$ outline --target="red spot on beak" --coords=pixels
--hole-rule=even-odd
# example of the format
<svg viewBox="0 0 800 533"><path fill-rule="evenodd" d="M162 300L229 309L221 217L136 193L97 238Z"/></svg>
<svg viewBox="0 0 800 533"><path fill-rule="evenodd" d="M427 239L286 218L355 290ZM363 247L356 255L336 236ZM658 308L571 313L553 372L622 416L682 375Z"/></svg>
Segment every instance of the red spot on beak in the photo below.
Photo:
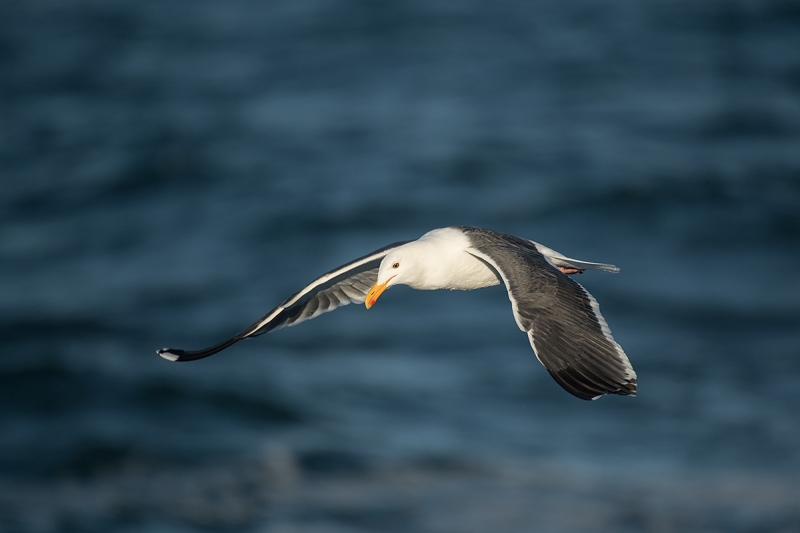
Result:
<svg viewBox="0 0 800 533"><path fill-rule="evenodd" d="M392 278L380 284L376 282L370 290L366 295L365 300L365 304L368 309L375 304L379 296L384 292L388 285L388 283Z"/></svg>

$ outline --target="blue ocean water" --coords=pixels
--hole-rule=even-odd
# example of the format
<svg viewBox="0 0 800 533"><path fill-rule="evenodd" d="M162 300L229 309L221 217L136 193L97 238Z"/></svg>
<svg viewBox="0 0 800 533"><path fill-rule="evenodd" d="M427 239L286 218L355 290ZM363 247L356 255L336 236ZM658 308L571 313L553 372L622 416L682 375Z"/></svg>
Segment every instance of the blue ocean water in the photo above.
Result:
<svg viewBox="0 0 800 533"><path fill-rule="evenodd" d="M419 2L230 1L42 2L0 3L0 532L121 531L439 532L800 531L800 80L800 6L791 0L690 2L575 1ZM620 265L621 274L586 273L578 279L594 295L639 375L638 397L577 401L551 380L512 319L507 295L498 287L467 293L392 289L370 310L352 305L307 323L242 343L199 363L170 364L154 354L162 346L201 348L237 332L322 272L391 242L416 238L430 229L455 224L477 225L527 237L576 258Z"/></svg>

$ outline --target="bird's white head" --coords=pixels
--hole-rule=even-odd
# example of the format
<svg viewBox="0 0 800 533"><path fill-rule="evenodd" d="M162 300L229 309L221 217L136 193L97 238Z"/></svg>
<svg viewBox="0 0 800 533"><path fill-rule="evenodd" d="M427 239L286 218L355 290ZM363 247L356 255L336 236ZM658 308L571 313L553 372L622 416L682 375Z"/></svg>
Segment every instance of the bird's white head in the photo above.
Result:
<svg viewBox="0 0 800 533"><path fill-rule="evenodd" d="M366 295L365 304L368 309L375 303L380 295L388 288L393 285L402 284L410 284L415 273L414 264L414 254L409 245L415 243L410 243L393 250L385 256L380 265L376 282Z"/></svg>

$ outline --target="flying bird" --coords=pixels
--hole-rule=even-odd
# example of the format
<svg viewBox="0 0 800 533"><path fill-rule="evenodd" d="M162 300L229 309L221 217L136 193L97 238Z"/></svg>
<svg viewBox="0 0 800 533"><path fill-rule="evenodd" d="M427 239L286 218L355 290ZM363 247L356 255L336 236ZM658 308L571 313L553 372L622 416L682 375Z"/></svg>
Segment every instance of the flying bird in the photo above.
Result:
<svg viewBox="0 0 800 533"><path fill-rule="evenodd" d="M636 395L636 375L625 353L613 337L595 299L568 275L594 270L616 273L620 270L612 265L572 259L533 241L477 227L455 226L430 231L417 240L398 242L379 249L322 275L283 302L246 329L214 346L194 351L166 348L156 351L160 356L171 361L192 361L210 356L243 339L257 336L281 327L294 325L349 303L364 303L369 310L386 289L394 285L406 285L419 290L469 290L505 284L516 323L528 336L535 355L559 385L578 398L592 400L605 394Z"/></svg>

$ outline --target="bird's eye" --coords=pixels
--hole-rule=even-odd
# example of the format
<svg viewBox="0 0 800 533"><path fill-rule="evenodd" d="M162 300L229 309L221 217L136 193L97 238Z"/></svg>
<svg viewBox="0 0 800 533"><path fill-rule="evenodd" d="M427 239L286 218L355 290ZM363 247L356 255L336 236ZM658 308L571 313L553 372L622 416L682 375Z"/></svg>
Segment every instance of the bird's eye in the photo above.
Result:
<svg viewBox="0 0 800 533"><path fill-rule="evenodd" d="M395 269L399 268L400 264L399 262L395 262L392 264L392 268Z"/></svg>

